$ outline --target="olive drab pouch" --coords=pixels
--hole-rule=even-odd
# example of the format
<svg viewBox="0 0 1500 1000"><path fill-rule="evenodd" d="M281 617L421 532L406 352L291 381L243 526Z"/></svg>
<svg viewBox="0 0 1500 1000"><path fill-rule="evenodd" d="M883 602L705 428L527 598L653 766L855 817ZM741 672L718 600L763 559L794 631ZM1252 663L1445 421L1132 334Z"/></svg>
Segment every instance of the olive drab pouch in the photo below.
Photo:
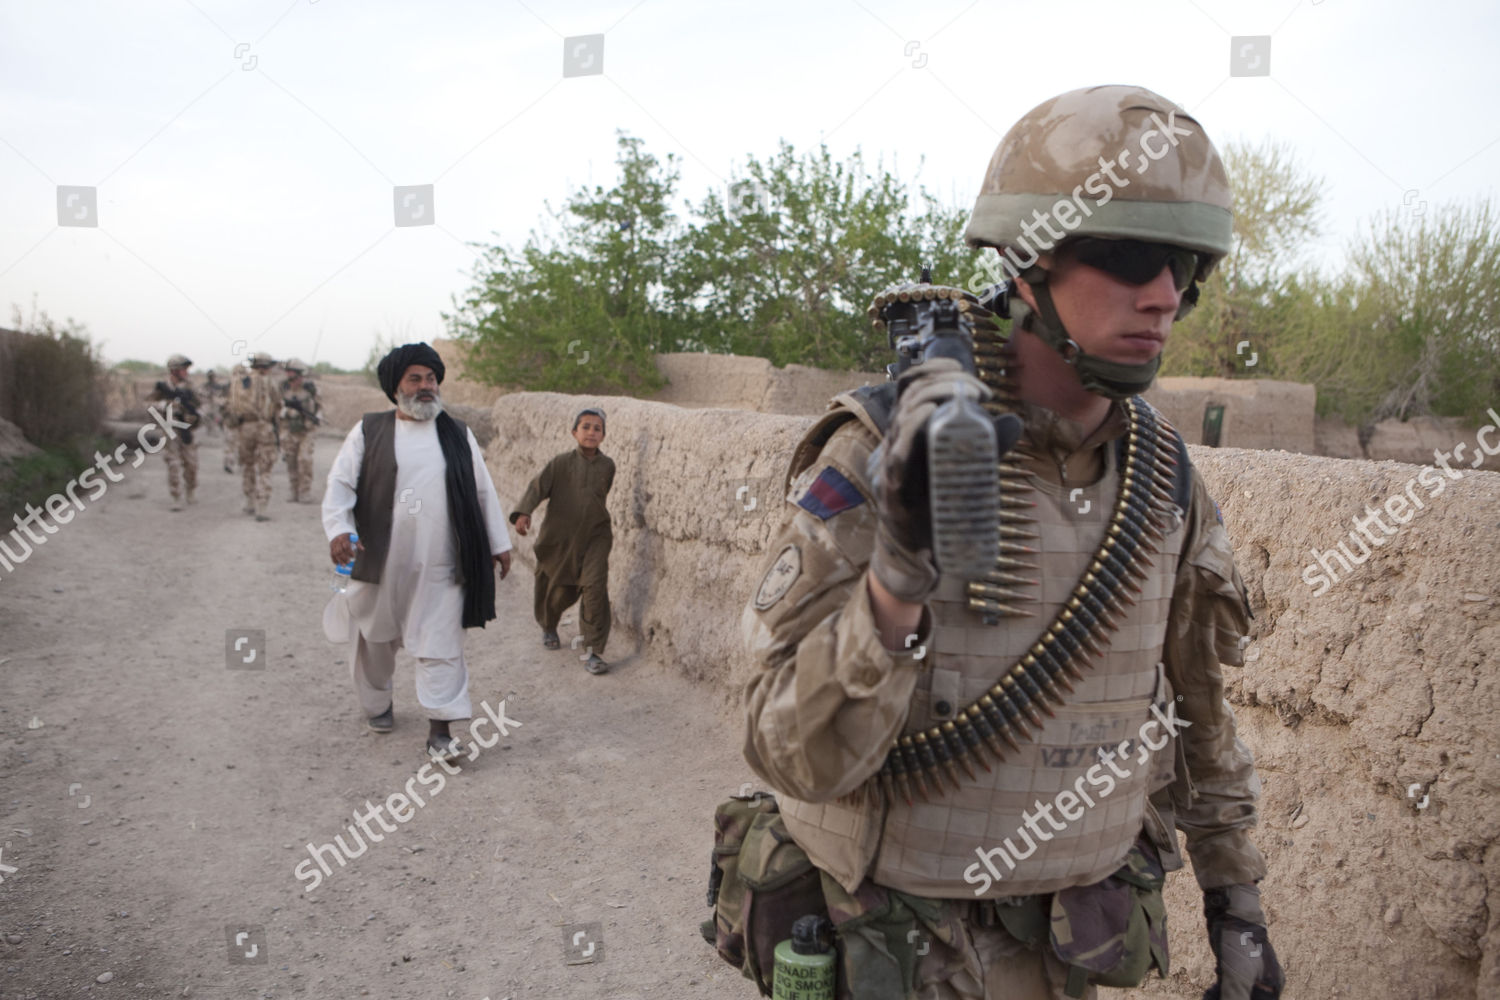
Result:
<svg viewBox="0 0 1500 1000"><path fill-rule="evenodd" d="M735 796L720 804L715 813L715 836L708 899L714 917L700 928L706 940L715 946L721 957L751 979L765 996L771 996L775 946L790 937L792 924L804 915L827 915L819 874L804 851L791 839L773 796L761 792L753 796Z"/></svg>
<svg viewBox="0 0 1500 1000"><path fill-rule="evenodd" d="M1169 964L1166 930L1166 912L1162 891L1166 877L1155 848L1143 834L1127 855L1124 864L1110 876L1092 885L1066 888L1054 894L1051 907L1051 941L1054 951L1069 967L1066 995L1081 998L1089 984L1128 988L1139 985L1154 966L1164 978Z"/></svg>
<svg viewBox="0 0 1500 1000"><path fill-rule="evenodd" d="M966 939L953 901L920 898L879 886L867 878L851 894L826 872L821 872L825 900L836 929L839 960L837 986L838 1000L905 1000L924 985L916 980L919 963L926 983L945 981L964 967L962 949Z"/></svg>

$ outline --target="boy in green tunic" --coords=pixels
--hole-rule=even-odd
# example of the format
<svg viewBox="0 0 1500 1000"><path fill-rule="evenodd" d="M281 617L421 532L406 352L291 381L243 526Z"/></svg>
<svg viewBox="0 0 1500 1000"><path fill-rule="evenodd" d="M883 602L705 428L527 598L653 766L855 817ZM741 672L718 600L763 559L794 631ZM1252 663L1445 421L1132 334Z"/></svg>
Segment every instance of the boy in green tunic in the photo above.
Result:
<svg viewBox="0 0 1500 1000"><path fill-rule="evenodd" d="M608 594L608 556L613 542L610 518L605 501L616 471L613 461L598 450L606 432L603 408L589 407L577 413L572 433L579 447L554 457L530 483L509 518L521 536L529 534L532 513L542 501L549 501L549 511L535 545L536 562L534 608L546 649L560 648L557 628L562 612L580 600L580 630L588 651L584 665L591 674L604 674L609 668L601 656L610 632L611 616Z"/></svg>

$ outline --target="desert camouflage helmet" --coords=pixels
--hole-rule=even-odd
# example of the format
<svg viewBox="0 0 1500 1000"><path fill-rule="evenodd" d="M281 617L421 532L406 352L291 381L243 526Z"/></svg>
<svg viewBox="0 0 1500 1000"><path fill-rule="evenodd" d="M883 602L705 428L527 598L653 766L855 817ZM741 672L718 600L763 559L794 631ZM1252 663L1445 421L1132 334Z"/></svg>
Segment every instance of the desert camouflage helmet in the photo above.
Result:
<svg viewBox="0 0 1500 1000"><path fill-rule="evenodd" d="M269 354L261 352L258 352L248 355L247 362L251 368L261 368L270 367L275 364L274 358Z"/></svg>
<svg viewBox="0 0 1500 1000"><path fill-rule="evenodd" d="M1143 87L1102 85L1068 92L1037 105L1009 130L993 154L964 237L971 246L1004 248L1024 245L1045 253L1047 238L1037 227L1036 216L1045 217L1068 237L1089 236L1168 243L1194 250L1204 255L1197 277L1202 281L1232 246L1231 190L1221 159L1199 123L1178 105ZM1022 224L1029 224L1033 235L1028 242Z"/></svg>
<svg viewBox="0 0 1500 1000"><path fill-rule="evenodd" d="M292 358L282 363L282 367L289 373L305 374L307 370L306 364L299 359Z"/></svg>
<svg viewBox="0 0 1500 1000"><path fill-rule="evenodd" d="M184 355L179 353L174 353L167 359L166 366L168 369L185 368L192 366L191 360Z"/></svg>
<svg viewBox="0 0 1500 1000"><path fill-rule="evenodd" d="M1115 362L1085 353L1071 337L1055 309L1042 256L1081 236L1176 245L1198 253L1198 264L1180 298L1176 318L1185 316L1198 300L1198 287L1232 246L1232 196L1222 160L1197 121L1178 106L1148 89L1129 86L1103 86L1070 91L1037 105L1009 130L992 156L964 238L971 246L999 249L1009 270L1030 285L1037 303L1035 312L1019 299L1010 305L1018 327L1033 332L1074 366L1083 388L1117 400L1146 391L1158 372L1162 357L1138 365Z"/></svg>

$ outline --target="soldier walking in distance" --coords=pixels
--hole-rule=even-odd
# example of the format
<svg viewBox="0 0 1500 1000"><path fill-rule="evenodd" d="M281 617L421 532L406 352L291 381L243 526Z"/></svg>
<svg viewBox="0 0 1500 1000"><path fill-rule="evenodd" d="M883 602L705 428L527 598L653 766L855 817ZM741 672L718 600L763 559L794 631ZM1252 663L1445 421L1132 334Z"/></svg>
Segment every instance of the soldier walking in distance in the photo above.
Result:
<svg viewBox="0 0 1500 1000"><path fill-rule="evenodd" d="M250 371L230 383L228 410L237 424L238 455L245 498L244 512L255 516L257 521L269 521L268 507L272 490L271 477L277 454L277 416L281 408L281 398L270 371L275 362L269 354L255 353L249 356Z"/></svg>
<svg viewBox="0 0 1500 1000"><path fill-rule="evenodd" d="M1141 87L1093 87L1044 101L1009 130L992 158L967 230L968 243L1001 253L1013 280L979 294L918 284L892 299L951 298L972 322L978 378L945 357L912 365L896 384L840 395L796 450L789 475L795 503L768 553L766 573L743 618L760 669L747 688L746 760L777 792L785 827L816 865L841 944L844 993L865 1000L1038 1000L1097 996L1096 984L1127 986L1168 965L1161 879L1183 865L1174 829L1183 831L1201 891L1218 976L1207 1000L1276 1000L1284 985L1256 885L1267 869L1248 832L1256 824L1259 780L1224 694L1223 665L1239 665L1249 610L1226 532L1178 434L1139 397L1155 377L1166 338L1231 244L1231 195L1220 158L1199 124L1180 107ZM933 560L924 430L936 406L960 394L985 401L1000 437L1000 540L993 570L973 579L944 574Z"/></svg>
<svg viewBox="0 0 1500 1000"><path fill-rule="evenodd" d="M167 378L157 383L147 402L173 406L175 419L192 424L189 428L179 429L165 441L162 451L167 467L169 491L174 511L181 511L184 498L188 504L195 503L198 469L198 446L192 435L202 422L200 411L201 400L193 388L187 373L193 362L182 354L172 354L167 361Z"/></svg>
<svg viewBox="0 0 1500 1000"><path fill-rule="evenodd" d="M223 404L227 388L226 384L218 379L216 372L211 370L206 373L201 395L203 423L203 430L207 435L221 429Z"/></svg>
<svg viewBox="0 0 1500 1000"><path fill-rule="evenodd" d="M288 502L312 502L313 453L316 427L321 421L319 416L321 408L314 383L305 379L306 366L298 359L292 358L282 365L288 377L280 382L282 405L279 415L282 451L287 465L291 492Z"/></svg>
<svg viewBox="0 0 1500 1000"><path fill-rule="evenodd" d="M220 424L225 433L223 460L223 470L230 475L235 471L235 463L238 450L238 433L239 419L230 408L229 403L232 387L252 371L244 365L235 365L230 372L228 380L221 392Z"/></svg>

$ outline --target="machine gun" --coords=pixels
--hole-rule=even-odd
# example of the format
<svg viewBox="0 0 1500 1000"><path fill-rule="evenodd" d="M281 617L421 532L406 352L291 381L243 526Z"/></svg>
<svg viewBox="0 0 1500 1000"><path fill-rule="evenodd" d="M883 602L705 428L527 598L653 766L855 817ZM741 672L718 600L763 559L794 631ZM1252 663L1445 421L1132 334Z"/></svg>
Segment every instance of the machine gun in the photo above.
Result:
<svg viewBox="0 0 1500 1000"><path fill-rule="evenodd" d="M995 421L976 398L962 392L936 409L925 429L933 557L941 572L974 580L994 570L1000 542L1000 505L998 436ZM983 309L1006 315L1004 298L981 301L957 288L931 285L930 268L922 268L919 284L899 286L877 296L873 310L886 330L898 360L886 368L893 381L910 369L937 358L955 359L968 374L976 374L972 310Z"/></svg>

